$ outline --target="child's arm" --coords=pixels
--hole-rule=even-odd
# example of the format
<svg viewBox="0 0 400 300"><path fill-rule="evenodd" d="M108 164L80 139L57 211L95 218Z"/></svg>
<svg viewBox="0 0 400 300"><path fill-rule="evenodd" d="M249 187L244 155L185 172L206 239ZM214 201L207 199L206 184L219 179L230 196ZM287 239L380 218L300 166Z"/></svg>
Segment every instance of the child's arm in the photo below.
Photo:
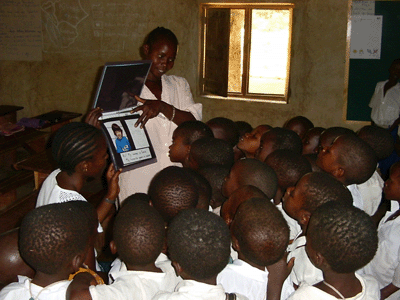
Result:
<svg viewBox="0 0 400 300"><path fill-rule="evenodd" d="M282 287L284 282L289 275L293 267L295 257L291 258L289 262L287 262L287 252L283 257L283 258L274 264L267 267L269 273L268 276L267 291L267 295L266 299L271 300L280 300L281 296Z"/></svg>
<svg viewBox="0 0 400 300"><path fill-rule="evenodd" d="M87 273L78 273L74 278L68 288L66 294L66 300L91 300L92 298L89 291L89 286L92 285L96 285L96 282L94 278L91 274Z"/></svg>
<svg viewBox="0 0 400 300"><path fill-rule="evenodd" d="M391 283L385 287L381 289L381 300L385 299L400 289L399 287L397 287Z"/></svg>
<svg viewBox="0 0 400 300"><path fill-rule="evenodd" d="M111 163L107 171L107 175L108 191L105 198L101 202L97 208L97 212L99 221L101 223L104 221L108 214L111 208L113 207L119 193L119 176L122 170L115 171L114 165L112 164Z"/></svg>

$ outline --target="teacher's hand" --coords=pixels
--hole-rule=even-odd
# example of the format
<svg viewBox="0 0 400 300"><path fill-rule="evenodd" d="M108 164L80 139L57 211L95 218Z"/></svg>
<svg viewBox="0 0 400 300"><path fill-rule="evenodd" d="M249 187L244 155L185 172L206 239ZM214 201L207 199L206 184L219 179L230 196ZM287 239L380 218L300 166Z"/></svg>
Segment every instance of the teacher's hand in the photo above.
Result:
<svg viewBox="0 0 400 300"><path fill-rule="evenodd" d="M137 107L130 112L133 113L137 112L141 110L142 112L141 116L139 118L135 124L135 128L136 127L140 124L142 129L145 124L146 124L148 120L155 117L161 112L162 112L164 102L160 100L149 100L141 99L140 97L136 96L135 95L135 99L143 104Z"/></svg>

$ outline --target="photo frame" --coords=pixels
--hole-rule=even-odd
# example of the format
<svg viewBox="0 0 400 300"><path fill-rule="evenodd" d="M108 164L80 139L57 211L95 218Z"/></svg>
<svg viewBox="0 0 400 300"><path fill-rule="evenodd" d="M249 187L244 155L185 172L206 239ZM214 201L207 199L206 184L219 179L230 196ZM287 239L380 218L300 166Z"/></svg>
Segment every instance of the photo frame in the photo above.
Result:
<svg viewBox="0 0 400 300"><path fill-rule="evenodd" d="M101 120L101 126L106 138L111 158L116 169L122 169L123 172L150 164L157 161L155 153L146 129L134 126L140 116L137 113L123 118L118 117L105 119Z"/></svg>

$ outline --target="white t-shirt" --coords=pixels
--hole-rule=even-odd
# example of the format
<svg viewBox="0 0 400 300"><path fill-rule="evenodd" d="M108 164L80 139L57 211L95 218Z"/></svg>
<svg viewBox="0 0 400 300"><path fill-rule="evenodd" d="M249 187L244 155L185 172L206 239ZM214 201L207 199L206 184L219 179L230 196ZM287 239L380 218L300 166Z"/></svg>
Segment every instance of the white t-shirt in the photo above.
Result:
<svg viewBox="0 0 400 300"><path fill-rule="evenodd" d="M360 193L363 200L363 209L368 215L372 216L377 210L380 204L382 197L382 192L384 184L383 180L376 170L371 177L365 182L361 184L357 185L358 190Z"/></svg>
<svg viewBox="0 0 400 300"><path fill-rule="evenodd" d="M296 290L287 300L320 300L324 299L329 300L337 300L338 298L329 294L325 292L320 289L308 284L304 284ZM358 300L380 300L380 291L379 286L375 279L371 276L361 276L356 274L356 276L359 280L362 286L362 292L353 297L345 299Z"/></svg>
<svg viewBox="0 0 400 300"><path fill-rule="evenodd" d="M358 191L358 186L355 184L350 184L352 185L348 185L347 187L351 193L353 200L353 206L354 206L362 210L364 209L364 202L361 194L359 190Z"/></svg>
<svg viewBox="0 0 400 300"><path fill-rule="evenodd" d="M236 259L232 264L228 264L220 273L217 278L217 283L222 285L227 293L238 293L245 296L250 300L261 300L266 298L268 279L269 273L267 269L263 271L254 267L240 259ZM294 292L294 288L289 279L286 279L283 285L281 295L281 300L287 299L288 296Z"/></svg>
<svg viewBox="0 0 400 300"><path fill-rule="evenodd" d="M192 280L183 280L176 286L174 292L170 293L160 293L153 297L153 300L190 300L225 300L226 296L224 288L220 285L212 285L199 282ZM238 294L236 294L238 300L246 300L246 297Z"/></svg>
<svg viewBox="0 0 400 300"><path fill-rule="evenodd" d="M56 282L45 287L44 288L40 286L31 283L31 279L25 276L18 275L18 282L14 282L10 284L3 288L0 292L0 300L28 300L31 298L38 300L55 300L66 299L66 291L71 281L65 280Z"/></svg>
<svg viewBox="0 0 400 300"><path fill-rule="evenodd" d="M294 240L297 235L301 232L301 228L297 221L289 216L284 210L282 206L282 202L277 205L276 206L280 212L281 212L289 227L290 233L289 239L292 240Z"/></svg>
<svg viewBox="0 0 400 300"><path fill-rule="evenodd" d="M384 86L389 81L383 81L377 83L374 93L370 101L369 105L372 109L371 115L371 119L379 126L386 128L390 127L399 116L400 112L400 83L398 83L387 91L384 97Z"/></svg>
<svg viewBox="0 0 400 300"><path fill-rule="evenodd" d="M140 192L147 193L149 184L156 173L169 166L174 165L180 166L180 164L175 164L171 162L168 155L170 146L172 142L172 137L173 131L177 128L176 124L172 122L160 113L159 115L151 119L146 123L145 127L148 133L157 158L157 162L153 164L149 165L123 173L119 176L120 180L120 200L122 201L127 197L135 193ZM161 97L162 101L172 105L178 109L190 112L197 120L201 120L202 116L202 104L198 103L194 103L188 82L184 78L172 75L164 75L161 77L162 83L162 93ZM145 85L141 93L141 98L155 100L156 98L152 92Z"/></svg>

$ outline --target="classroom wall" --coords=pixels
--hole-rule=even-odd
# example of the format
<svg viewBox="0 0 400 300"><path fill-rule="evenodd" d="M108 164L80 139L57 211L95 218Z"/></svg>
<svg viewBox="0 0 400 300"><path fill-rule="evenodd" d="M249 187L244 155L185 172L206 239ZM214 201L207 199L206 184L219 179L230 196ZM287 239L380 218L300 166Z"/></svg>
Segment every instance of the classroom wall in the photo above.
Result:
<svg viewBox="0 0 400 300"><path fill-rule="evenodd" d="M163 26L172 29L176 34L180 42L180 48L175 66L170 73L183 76L189 81L196 102L202 102L204 121L217 116L223 116L238 120L245 120L254 125L265 123L275 126L280 126L289 118L296 115L303 115L311 119L315 125L327 127L336 125L358 127L358 125L346 125L343 120L346 64L345 65L348 0L325 0L322 6L320 0L304 0L282 1L295 3L294 16L290 87L291 93L288 104L250 103L250 102L208 99L199 96L197 88L199 14L199 5L203 0L150 0L146 1L134 0L89 0L85 1L73 0L63 0L58 3L46 0L40 4L54 3L53 10L42 11L44 53L42 62L0 61L0 100L2 104L22 105L26 108L19 113L18 117L37 115L54 109L68 110L84 113L92 103L94 91L97 85L99 71L104 62L139 59L139 49L145 35L156 26ZM72 31L60 31L54 16L60 19L65 11L78 19ZM98 21L102 21L102 28L98 29Z"/></svg>

